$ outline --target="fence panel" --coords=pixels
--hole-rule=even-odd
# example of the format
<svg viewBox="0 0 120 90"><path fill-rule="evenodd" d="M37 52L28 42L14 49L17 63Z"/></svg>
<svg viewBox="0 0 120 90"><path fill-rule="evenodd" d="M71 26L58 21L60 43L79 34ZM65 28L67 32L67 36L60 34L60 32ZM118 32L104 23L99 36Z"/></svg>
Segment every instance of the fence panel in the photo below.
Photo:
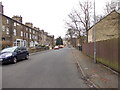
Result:
<svg viewBox="0 0 120 90"><path fill-rule="evenodd" d="M111 40L107 40L96 42L96 55L97 61L102 63L115 70L120 71L118 67L119 67L118 62L119 59L118 58L119 54L118 56L118 44L119 42L120 44L120 42L117 41L119 40L117 39L109 39ZM94 57L94 43L87 43L82 45L83 49L83 53L87 54L89 56Z"/></svg>

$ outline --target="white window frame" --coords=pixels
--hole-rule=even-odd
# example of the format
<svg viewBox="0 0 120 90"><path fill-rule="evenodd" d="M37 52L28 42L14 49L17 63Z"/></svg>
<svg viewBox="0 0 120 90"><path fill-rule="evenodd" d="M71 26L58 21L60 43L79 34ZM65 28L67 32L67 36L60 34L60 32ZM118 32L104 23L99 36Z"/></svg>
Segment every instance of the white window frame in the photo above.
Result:
<svg viewBox="0 0 120 90"><path fill-rule="evenodd" d="M31 33L31 29L29 29L30 34Z"/></svg>
<svg viewBox="0 0 120 90"><path fill-rule="evenodd" d="M21 38L23 35L23 31L21 31Z"/></svg>
<svg viewBox="0 0 120 90"><path fill-rule="evenodd" d="M31 35L32 37L31 33L29 38L31 39Z"/></svg>
<svg viewBox="0 0 120 90"><path fill-rule="evenodd" d="M6 28L6 33L8 36L9 32L9 28Z"/></svg>
<svg viewBox="0 0 120 90"><path fill-rule="evenodd" d="M21 24L17 23L15 24L19 26Z"/></svg>
<svg viewBox="0 0 120 90"><path fill-rule="evenodd" d="M28 33L26 33L26 38L28 38Z"/></svg>
<svg viewBox="0 0 120 90"><path fill-rule="evenodd" d="M35 34L35 31L33 29L33 34Z"/></svg>
<svg viewBox="0 0 120 90"><path fill-rule="evenodd" d="M17 30L15 28L14 30L14 36L18 35L17 34Z"/></svg>
<svg viewBox="0 0 120 90"><path fill-rule="evenodd" d="M2 25L2 31L5 31L5 27L6 26Z"/></svg>
<svg viewBox="0 0 120 90"><path fill-rule="evenodd" d="M14 24L15 27L17 25L15 21Z"/></svg>
<svg viewBox="0 0 120 90"><path fill-rule="evenodd" d="M35 39L37 39L37 36L35 36Z"/></svg>
<svg viewBox="0 0 120 90"><path fill-rule="evenodd" d="M7 18L7 24L9 24L9 20Z"/></svg>

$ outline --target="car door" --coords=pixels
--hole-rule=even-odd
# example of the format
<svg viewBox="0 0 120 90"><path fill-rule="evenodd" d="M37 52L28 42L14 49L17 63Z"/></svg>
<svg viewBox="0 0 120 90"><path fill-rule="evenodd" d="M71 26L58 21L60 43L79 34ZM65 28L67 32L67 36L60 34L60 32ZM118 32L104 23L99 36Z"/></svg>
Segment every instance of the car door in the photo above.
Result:
<svg viewBox="0 0 120 90"><path fill-rule="evenodd" d="M17 54L16 56L18 57L16 58L20 60L22 58L21 49L19 46L16 50Z"/></svg>
<svg viewBox="0 0 120 90"><path fill-rule="evenodd" d="M26 56L26 49L23 47L21 47L21 56L23 60Z"/></svg>

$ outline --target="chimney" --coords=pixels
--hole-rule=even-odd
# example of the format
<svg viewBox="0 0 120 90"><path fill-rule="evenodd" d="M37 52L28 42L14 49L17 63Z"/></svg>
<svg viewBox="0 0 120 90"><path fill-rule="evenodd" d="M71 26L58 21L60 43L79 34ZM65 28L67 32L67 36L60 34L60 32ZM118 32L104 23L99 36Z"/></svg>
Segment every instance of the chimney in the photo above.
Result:
<svg viewBox="0 0 120 90"><path fill-rule="evenodd" d="M41 30L42 34L44 34L44 30Z"/></svg>
<svg viewBox="0 0 120 90"><path fill-rule="evenodd" d="M21 23L22 23L22 17L20 16L13 16L12 19L13 19Z"/></svg>
<svg viewBox="0 0 120 90"><path fill-rule="evenodd" d="M39 28L35 27L33 28L36 30L41 30Z"/></svg>
<svg viewBox="0 0 120 90"><path fill-rule="evenodd" d="M4 14L4 12L2 2L0 2L0 14Z"/></svg>
<svg viewBox="0 0 120 90"><path fill-rule="evenodd" d="M26 22L25 25L31 27L32 29L33 25L33 24L29 22Z"/></svg>

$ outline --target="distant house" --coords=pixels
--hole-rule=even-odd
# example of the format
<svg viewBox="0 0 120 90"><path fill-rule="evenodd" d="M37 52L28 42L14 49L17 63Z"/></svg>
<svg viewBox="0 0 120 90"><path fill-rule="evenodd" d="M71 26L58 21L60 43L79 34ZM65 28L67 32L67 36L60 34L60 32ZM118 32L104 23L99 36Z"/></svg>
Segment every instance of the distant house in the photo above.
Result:
<svg viewBox="0 0 120 90"><path fill-rule="evenodd" d="M115 38L119 38L117 37L120 36L120 13L114 10L115 11L113 11L98 22L95 24L95 28L96 32L95 30L96 34L95 32L96 36L96 41L101 41ZM88 34L88 42L94 42L94 26L93 26L89 29Z"/></svg>

